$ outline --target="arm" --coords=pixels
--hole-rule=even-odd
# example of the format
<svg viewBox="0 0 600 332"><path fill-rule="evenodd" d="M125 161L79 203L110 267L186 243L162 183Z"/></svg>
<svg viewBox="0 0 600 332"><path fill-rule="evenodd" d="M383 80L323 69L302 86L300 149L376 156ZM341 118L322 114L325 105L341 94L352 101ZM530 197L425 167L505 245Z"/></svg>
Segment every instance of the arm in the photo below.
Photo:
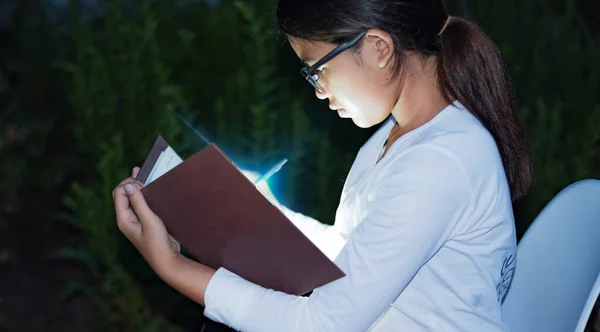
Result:
<svg viewBox="0 0 600 332"><path fill-rule="evenodd" d="M462 167L455 159L436 149L421 147L405 154L389 170L367 214L335 261L348 276L316 289L310 297L298 297L267 289L246 281L223 267L210 276L211 271L201 272L198 266L174 265L165 280L178 290L206 306L205 316L244 331L364 331L404 289L419 269L443 245L457 221L470 211L471 203L470 188Z"/></svg>

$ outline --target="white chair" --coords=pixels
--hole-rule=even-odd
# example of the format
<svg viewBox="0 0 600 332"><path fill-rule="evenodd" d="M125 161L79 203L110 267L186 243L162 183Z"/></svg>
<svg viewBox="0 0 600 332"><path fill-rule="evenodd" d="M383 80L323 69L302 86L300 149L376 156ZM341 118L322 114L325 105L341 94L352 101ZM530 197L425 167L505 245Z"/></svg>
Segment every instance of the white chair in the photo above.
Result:
<svg viewBox="0 0 600 332"><path fill-rule="evenodd" d="M600 273L600 180L584 180L571 184L554 197L536 218L521 240L518 246L516 267L512 283L503 303L503 319L513 332L569 332L573 331L582 332L586 323L577 323L588 318L591 310L585 301L594 296L591 292Z"/></svg>
<svg viewBox="0 0 600 332"><path fill-rule="evenodd" d="M575 331L580 332L584 331L590 317L595 304L598 299L599 301L600 293L600 274L599 274L585 304L581 314Z"/></svg>

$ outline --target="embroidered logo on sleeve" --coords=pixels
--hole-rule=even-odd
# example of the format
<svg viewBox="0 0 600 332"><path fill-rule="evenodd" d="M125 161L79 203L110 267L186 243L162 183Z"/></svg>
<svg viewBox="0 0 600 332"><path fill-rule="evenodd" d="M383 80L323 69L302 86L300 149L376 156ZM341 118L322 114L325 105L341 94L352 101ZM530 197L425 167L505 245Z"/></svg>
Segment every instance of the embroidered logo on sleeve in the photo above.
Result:
<svg viewBox="0 0 600 332"><path fill-rule="evenodd" d="M506 294L512 280L514 274L516 257L514 253L504 259L501 269L501 276L499 284L497 285L497 289L498 301L502 302Z"/></svg>

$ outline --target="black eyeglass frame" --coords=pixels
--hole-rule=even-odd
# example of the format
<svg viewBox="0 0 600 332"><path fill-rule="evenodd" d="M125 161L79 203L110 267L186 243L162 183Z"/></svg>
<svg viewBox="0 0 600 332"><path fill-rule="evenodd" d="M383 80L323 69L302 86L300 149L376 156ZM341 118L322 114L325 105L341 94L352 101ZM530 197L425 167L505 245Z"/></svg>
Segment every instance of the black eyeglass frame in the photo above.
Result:
<svg viewBox="0 0 600 332"><path fill-rule="evenodd" d="M307 68L307 67L302 68L300 71L302 75L315 89L321 93L325 92L317 85L318 75L315 73L318 68L342 52L354 46L365 36L366 32L362 32L350 41L343 43L338 46L333 50L327 54L313 65Z"/></svg>

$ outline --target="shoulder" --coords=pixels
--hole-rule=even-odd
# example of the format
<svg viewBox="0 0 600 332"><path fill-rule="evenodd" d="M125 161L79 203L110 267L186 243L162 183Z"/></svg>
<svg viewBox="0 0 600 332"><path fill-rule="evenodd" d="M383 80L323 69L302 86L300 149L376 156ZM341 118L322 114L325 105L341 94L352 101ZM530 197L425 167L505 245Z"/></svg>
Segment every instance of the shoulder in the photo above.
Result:
<svg viewBox="0 0 600 332"><path fill-rule="evenodd" d="M425 198L447 199L451 196L455 198L460 195L462 199L470 200L472 195L468 172L460 158L452 151L436 144L426 143L413 145L393 155L382 168L381 182L383 187L393 191L400 190L404 191L408 190Z"/></svg>
<svg viewBox="0 0 600 332"><path fill-rule="evenodd" d="M430 146L436 148L454 156L462 162L466 166L473 163L481 162L496 163L500 162L498 150L494 139L490 133L479 121L474 115L459 104L455 106L450 106L451 108L443 117L424 130L417 134L410 143L410 147L417 147L423 145Z"/></svg>
<svg viewBox="0 0 600 332"><path fill-rule="evenodd" d="M470 201L474 220L488 220L493 214L499 223L509 222L513 221L510 193L501 157L494 139L488 130L467 110L462 107L455 107L427 128L418 132L407 140L404 145L398 148L390 158L388 174L399 172L406 173L405 181L418 181L420 186L426 186L440 199L459 196L463 199Z"/></svg>
<svg viewBox="0 0 600 332"><path fill-rule="evenodd" d="M388 177L392 174L398 174L403 183L414 183L418 181L422 185L430 185L438 194L443 194L442 188L448 187L450 195L454 187L454 194L478 195L482 190L488 190L489 181L494 182L493 187L503 186L506 181L501 158L494 139L487 129L467 110L458 103L451 105L427 124L409 133L404 137L397 141L389 152L389 156L383 166Z"/></svg>
<svg viewBox="0 0 600 332"><path fill-rule="evenodd" d="M501 157L494 139L490 133L477 119L473 114L456 102L438 119L425 128L408 138L404 146L399 149L394 157L401 160L416 154L427 151L432 154L444 154L445 158L439 156L438 159L448 159L460 167L470 182L474 183L490 177L504 177L504 171ZM446 165L426 165L430 167L443 167Z"/></svg>

